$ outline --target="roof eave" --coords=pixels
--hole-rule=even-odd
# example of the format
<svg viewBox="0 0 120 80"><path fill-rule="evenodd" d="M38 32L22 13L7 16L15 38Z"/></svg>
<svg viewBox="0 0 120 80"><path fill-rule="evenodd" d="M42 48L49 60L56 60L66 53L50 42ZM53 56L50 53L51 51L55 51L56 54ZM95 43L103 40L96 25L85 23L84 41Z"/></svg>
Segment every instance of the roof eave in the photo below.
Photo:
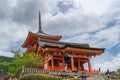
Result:
<svg viewBox="0 0 120 80"><path fill-rule="evenodd" d="M29 37L31 33L30 31L29 31L26 39L22 45L23 48L27 48L25 46Z"/></svg>

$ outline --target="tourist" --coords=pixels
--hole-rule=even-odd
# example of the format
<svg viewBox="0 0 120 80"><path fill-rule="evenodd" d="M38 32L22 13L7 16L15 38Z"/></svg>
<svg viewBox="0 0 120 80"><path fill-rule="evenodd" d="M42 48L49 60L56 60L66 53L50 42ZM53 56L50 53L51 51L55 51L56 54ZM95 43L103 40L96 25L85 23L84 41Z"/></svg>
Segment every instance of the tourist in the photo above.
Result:
<svg viewBox="0 0 120 80"><path fill-rule="evenodd" d="M13 78L9 77L5 80L13 80L11 79Z"/></svg>
<svg viewBox="0 0 120 80"><path fill-rule="evenodd" d="M13 77L12 80L17 80L17 78L15 77Z"/></svg>

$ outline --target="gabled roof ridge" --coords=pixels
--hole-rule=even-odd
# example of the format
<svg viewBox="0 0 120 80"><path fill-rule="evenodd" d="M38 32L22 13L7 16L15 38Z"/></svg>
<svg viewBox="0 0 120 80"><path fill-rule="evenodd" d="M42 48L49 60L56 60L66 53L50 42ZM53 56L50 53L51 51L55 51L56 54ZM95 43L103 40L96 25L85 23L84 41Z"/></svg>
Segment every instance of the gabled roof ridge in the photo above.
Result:
<svg viewBox="0 0 120 80"><path fill-rule="evenodd" d="M34 33L30 31L29 32L29 33L34 34L40 36L40 35L53 37L60 37L61 39L62 35L52 35L45 33L42 31L43 32L38 32Z"/></svg>
<svg viewBox="0 0 120 80"><path fill-rule="evenodd" d="M80 47L89 48L90 47L89 44L80 44L76 43L64 42L56 41L50 40L39 38L38 37L38 42L41 41L45 42L54 43L59 45L60 44L64 44L66 46L72 47L72 46L76 47Z"/></svg>
<svg viewBox="0 0 120 80"><path fill-rule="evenodd" d="M46 39L40 38L38 38L38 40L45 41L53 42L54 43L55 42L61 44L66 43L64 44L69 44L82 45L83 44L84 45L88 45L89 47L89 44L81 43L75 43L67 42L55 41Z"/></svg>

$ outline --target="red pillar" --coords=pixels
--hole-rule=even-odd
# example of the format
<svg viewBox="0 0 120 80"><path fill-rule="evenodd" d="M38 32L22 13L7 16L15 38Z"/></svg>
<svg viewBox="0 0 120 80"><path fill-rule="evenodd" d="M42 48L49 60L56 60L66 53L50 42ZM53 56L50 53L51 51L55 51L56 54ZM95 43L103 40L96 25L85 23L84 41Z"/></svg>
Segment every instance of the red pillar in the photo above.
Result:
<svg viewBox="0 0 120 80"><path fill-rule="evenodd" d="M72 55L71 58L71 69L74 70L74 59Z"/></svg>
<svg viewBox="0 0 120 80"><path fill-rule="evenodd" d="M65 68L64 56L62 56L62 63L63 71Z"/></svg>
<svg viewBox="0 0 120 80"><path fill-rule="evenodd" d="M52 55L51 62L52 66L51 64L52 67L52 70L54 70L54 59Z"/></svg>
<svg viewBox="0 0 120 80"><path fill-rule="evenodd" d="M88 59L88 69L90 73L92 70L91 66L90 59Z"/></svg>
<svg viewBox="0 0 120 80"><path fill-rule="evenodd" d="M80 58L78 58L78 69L80 72Z"/></svg>
<svg viewBox="0 0 120 80"><path fill-rule="evenodd" d="M82 61L82 71L84 71L84 63Z"/></svg>

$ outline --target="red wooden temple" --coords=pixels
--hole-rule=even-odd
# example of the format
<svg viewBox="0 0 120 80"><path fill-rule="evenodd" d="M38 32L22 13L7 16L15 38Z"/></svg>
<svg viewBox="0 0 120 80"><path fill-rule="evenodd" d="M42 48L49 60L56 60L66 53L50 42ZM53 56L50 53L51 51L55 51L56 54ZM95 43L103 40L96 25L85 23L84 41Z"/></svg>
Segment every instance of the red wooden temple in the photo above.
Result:
<svg viewBox="0 0 120 80"><path fill-rule="evenodd" d="M43 64L43 69L50 70L64 70L71 71L75 69L79 71L86 72L91 72L89 73L95 72L99 72L99 70L93 70L90 62L90 58L93 56L101 55L104 52L105 48L94 48L89 46L89 44L74 43L66 42L62 42L59 40L63 37L62 36L56 35L52 35L44 33L41 29L41 16L39 11L39 28L38 32L35 33L29 32L27 37L23 45L22 46L23 48L27 48L27 52L35 52L35 53L40 55L44 57L47 56L48 56L48 57ZM88 65L88 69L85 69L85 65L83 64L87 63Z"/></svg>

